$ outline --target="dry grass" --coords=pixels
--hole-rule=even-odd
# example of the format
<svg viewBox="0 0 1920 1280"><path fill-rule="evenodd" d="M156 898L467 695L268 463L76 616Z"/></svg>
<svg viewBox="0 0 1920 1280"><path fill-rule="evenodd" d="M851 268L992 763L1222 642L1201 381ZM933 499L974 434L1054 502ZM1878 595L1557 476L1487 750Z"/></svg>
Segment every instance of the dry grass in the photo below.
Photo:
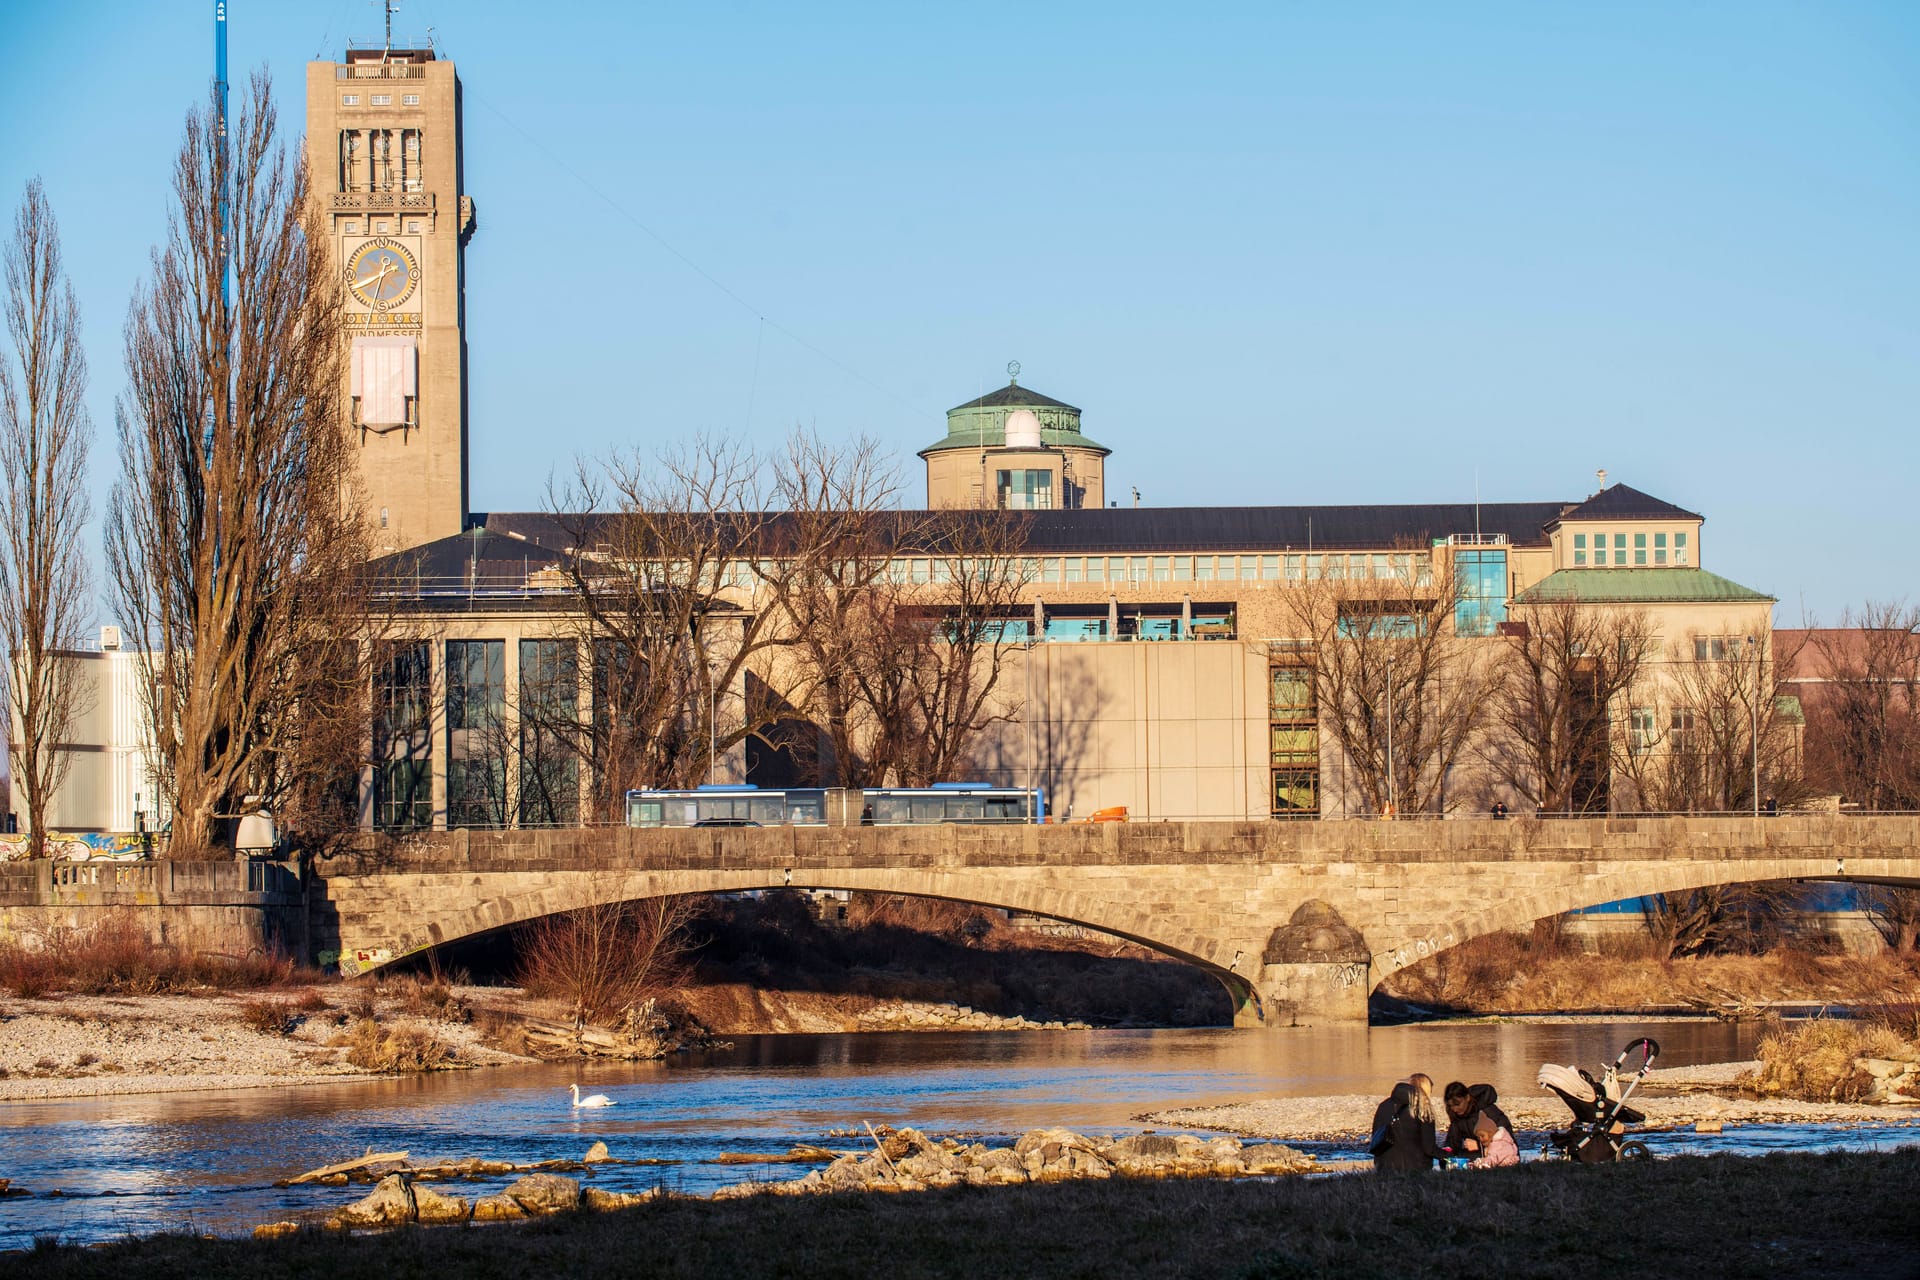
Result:
<svg viewBox="0 0 1920 1280"><path fill-rule="evenodd" d="M273 999L246 1000L239 1008L240 1022L258 1034L285 1036L297 1027L302 1018L292 1002Z"/></svg>
<svg viewBox="0 0 1920 1280"><path fill-rule="evenodd" d="M456 1053L428 1028L412 1023L383 1026L370 1017L357 1021L343 1034L329 1042L336 1047L345 1046L347 1062L364 1070L387 1073L419 1072L442 1069L456 1064Z"/></svg>
<svg viewBox="0 0 1920 1280"><path fill-rule="evenodd" d="M134 914L115 914L87 930L52 930L37 948L13 942L0 943L0 988L26 999L61 992L84 995L141 995L265 989L327 980L324 974L302 968L285 956L266 954L231 956L204 951L188 945L153 942Z"/></svg>
<svg viewBox="0 0 1920 1280"><path fill-rule="evenodd" d="M1781 946L1762 955L1706 955L1662 960L1649 940L1638 934L1602 936L1597 953L1583 953L1548 929L1529 935L1505 933L1474 939L1397 973L1383 987L1388 994L1438 1010L1483 1013L1627 1009L1656 1006L1727 1007L1781 1000L1848 1006L1877 1021L1914 1026L1920 1003L1920 978L1913 959L1887 952L1871 957L1850 956L1803 945Z"/></svg>
<svg viewBox="0 0 1920 1280"><path fill-rule="evenodd" d="M1759 1046L1760 1070L1742 1074L1738 1083L1763 1094L1815 1101L1859 1101L1874 1088L1874 1078L1856 1065L1858 1058L1873 1058L1912 1061L1920 1057L1920 1047L1877 1024L1821 1019L1780 1027L1763 1036Z"/></svg>

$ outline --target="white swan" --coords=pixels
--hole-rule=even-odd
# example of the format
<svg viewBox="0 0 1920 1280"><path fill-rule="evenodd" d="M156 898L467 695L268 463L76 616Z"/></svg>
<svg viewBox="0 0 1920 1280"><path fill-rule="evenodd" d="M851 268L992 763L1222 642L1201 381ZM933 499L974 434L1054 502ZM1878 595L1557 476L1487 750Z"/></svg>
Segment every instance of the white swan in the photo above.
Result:
<svg viewBox="0 0 1920 1280"><path fill-rule="evenodd" d="M614 1101L605 1094L595 1094L584 1098L580 1096L577 1083L569 1085L572 1095L572 1105L575 1109L595 1107L604 1107L614 1105Z"/></svg>

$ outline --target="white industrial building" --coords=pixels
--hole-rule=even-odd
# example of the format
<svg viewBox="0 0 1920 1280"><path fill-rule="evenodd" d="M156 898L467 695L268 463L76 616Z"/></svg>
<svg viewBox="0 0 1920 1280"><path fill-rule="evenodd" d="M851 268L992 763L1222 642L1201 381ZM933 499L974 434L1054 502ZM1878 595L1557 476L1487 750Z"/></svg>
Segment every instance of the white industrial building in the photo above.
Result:
<svg viewBox="0 0 1920 1280"><path fill-rule="evenodd" d="M165 826L156 760L142 689L149 676L149 654L122 650L118 627L102 627L99 647L65 654L78 687L80 708L70 736L60 747L69 756L68 773L53 799L47 818L48 832L75 835L126 835L138 831L140 814L148 831ZM10 717L11 810L19 833L27 830L26 786L17 769L18 723Z"/></svg>

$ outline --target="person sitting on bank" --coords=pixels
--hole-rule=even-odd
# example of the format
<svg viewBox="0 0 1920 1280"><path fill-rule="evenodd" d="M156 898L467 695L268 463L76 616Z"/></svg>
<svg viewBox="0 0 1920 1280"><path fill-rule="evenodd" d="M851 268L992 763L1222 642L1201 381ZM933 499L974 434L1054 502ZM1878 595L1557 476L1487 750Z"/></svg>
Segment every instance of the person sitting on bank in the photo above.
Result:
<svg viewBox="0 0 1920 1280"><path fill-rule="evenodd" d="M1377 1107L1369 1150L1377 1170L1410 1170L1431 1169L1441 1154L1436 1142L1430 1093L1409 1080L1396 1084L1389 1097Z"/></svg>
<svg viewBox="0 0 1920 1280"><path fill-rule="evenodd" d="M1443 1144L1446 1154L1453 1156L1477 1156L1484 1150L1475 1135L1478 1117L1485 1112L1497 1126L1512 1133L1513 1124L1497 1103L1497 1090L1490 1084L1481 1083L1469 1086L1459 1081L1452 1081L1444 1089L1444 1105L1449 1118L1449 1125Z"/></svg>
<svg viewBox="0 0 1920 1280"><path fill-rule="evenodd" d="M1474 1139L1480 1155L1469 1163L1471 1169L1517 1165L1520 1161L1517 1144L1509 1128L1495 1122L1490 1111L1484 1110L1476 1113Z"/></svg>

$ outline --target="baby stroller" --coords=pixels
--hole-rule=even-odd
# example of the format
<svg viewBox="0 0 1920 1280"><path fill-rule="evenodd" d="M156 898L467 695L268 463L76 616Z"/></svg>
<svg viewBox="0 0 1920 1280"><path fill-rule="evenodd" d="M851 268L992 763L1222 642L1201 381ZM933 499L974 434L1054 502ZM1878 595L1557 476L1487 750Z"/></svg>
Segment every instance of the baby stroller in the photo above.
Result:
<svg viewBox="0 0 1920 1280"><path fill-rule="evenodd" d="M1625 1126L1643 1123L1645 1114L1626 1105L1628 1099L1649 1071L1660 1049L1653 1039L1643 1037L1629 1044L1597 1080L1583 1069L1552 1064L1541 1066L1536 1082L1560 1096L1574 1116L1574 1124L1563 1130L1549 1132L1545 1155L1587 1163L1600 1163L1651 1158L1645 1143L1623 1140Z"/></svg>

